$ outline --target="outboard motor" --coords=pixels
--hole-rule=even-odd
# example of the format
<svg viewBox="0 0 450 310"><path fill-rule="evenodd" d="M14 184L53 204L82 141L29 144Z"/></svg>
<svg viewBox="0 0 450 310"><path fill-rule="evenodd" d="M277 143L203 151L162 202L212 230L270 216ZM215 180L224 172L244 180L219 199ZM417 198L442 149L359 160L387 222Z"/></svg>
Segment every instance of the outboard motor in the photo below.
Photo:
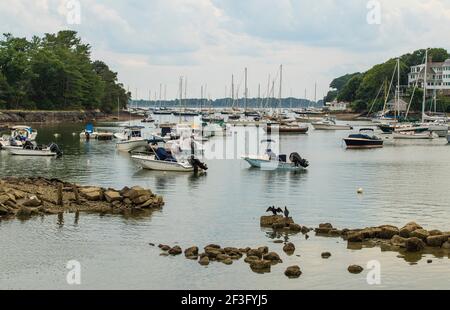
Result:
<svg viewBox="0 0 450 310"><path fill-rule="evenodd" d="M292 163L297 167L301 167L305 168L309 167L309 162L305 159L304 159L297 153L292 153L289 158Z"/></svg>
<svg viewBox="0 0 450 310"><path fill-rule="evenodd" d="M189 158L189 163L194 167L194 171L196 174L199 170L200 169L205 171L208 170L208 166L204 163L202 162L198 159L193 156L191 156L190 160Z"/></svg>
<svg viewBox="0 0 450 310"><path fill-rule="evenodd" d="M57 144L53 143L51 144L50 144L49 148L51 152L53 152L57 154L57 157L61 157L63 154L63 153Z"/></svg>

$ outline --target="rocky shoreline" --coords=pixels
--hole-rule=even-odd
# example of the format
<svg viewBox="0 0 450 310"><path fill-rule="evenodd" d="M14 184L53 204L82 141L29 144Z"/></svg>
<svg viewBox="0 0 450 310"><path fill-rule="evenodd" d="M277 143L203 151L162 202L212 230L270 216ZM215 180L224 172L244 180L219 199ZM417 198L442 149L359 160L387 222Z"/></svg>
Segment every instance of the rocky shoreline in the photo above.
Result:
<svg viewBox="0 0 450 310"><path fill-rule="evenodd" d="M91 121L102 121L123 120L127 120L130 118L130 114L126 113L121 113L119 117L117 114L108 114L98 110L94 111L0 111L0 124L13 124L22 123L26 124L41 123L61 123L66 122L75 123L79 123ZM133 119L143 117L132 116Z"/></svg>
<svg viewBox="0 0 450 310"><path fill-rule="evenodd" d="M361 249L365 246L370 247L378 246L386 250L408 253L428 253L439 249L450 256L450 233L437 230L428 231L413 221L400 228L389 225L359 229L336 229L330 223L321 224L316 228L310 228L295 223L292 218L278 215L262 216L260 220L261 227L272 231L272 233L280 237L285 233L293 235L302 234L306 240L310 239L308 233L314 232L317 237L340 238L348 242L347 249ZM178 256L184 253L186 259L196 261L202 266L207 266L215 262L231 265L235 262L243 258L253 272L264 274L270 273L272 266L283 263L281 256L277 253L272 251L266 246L255 248L225 247L215 244L210 244L204 247L202 254L198 246L189 247L184 250L178 245L173 247L168 245L160 244L161 256ZM297 250L294 241L290 242L286 239L273 241L284 244L283 249L284 255L289 256L295 255ZM298 278L304 273L299 265L286 267L284 275L292 280ZM358 265L351 265L346 267L349 274L360 274L365 269ZM325 261L333 257L331 252L323 252L320 257ZM432 259L427 261L432 264ZM156 246L152 242L150 246Z"/></svg>
<svg viewBox="0 0 450 310"><path fill-rule="evenodd" d="M64 182L56 179L34 178L9 178L0 179L0 220L16 218L29 218L33 216L37 216L59 214L66 212L80 212L104 214L125 214L146 212L156 209L162 208L164 204L163 198L152 193L152 191L138 186L130 188L126 187L120 190L109 188L82 186L76 184Z"/></svg>

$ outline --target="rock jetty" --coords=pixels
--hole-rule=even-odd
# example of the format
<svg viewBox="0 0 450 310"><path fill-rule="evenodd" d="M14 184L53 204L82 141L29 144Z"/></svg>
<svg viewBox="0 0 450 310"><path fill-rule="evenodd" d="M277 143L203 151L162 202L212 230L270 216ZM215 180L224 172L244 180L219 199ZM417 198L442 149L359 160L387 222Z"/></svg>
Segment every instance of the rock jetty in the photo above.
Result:
<svg viewBox="0 0 450 310"><path fill-rule="evenodd" d="M152 191L138 186L130 188L126 187L120 190L108 188L81 186L55 179L35 178L5 178L0 180L0 219L4 219L18 217L29 217L37 215L58 214L65 212L86 212L106 214L124 214L134 211L142 211L160 208L164 205L163 198L152 193Z"/></svg>

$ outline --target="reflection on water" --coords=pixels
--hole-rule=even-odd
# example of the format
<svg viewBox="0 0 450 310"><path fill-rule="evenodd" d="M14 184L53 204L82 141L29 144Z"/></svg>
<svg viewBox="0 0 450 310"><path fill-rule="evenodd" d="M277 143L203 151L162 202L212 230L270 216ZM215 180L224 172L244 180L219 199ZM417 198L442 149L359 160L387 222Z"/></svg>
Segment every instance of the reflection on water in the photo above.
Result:
<svg viewBox="0 0 450 310"><path fill-rule="evenodd" d="M0 222L1 243L0 288L69 288L65 282L65 263L75 258L83 264L83 288L224 289L252 289L285 288L289 289L338 288L368 288L363 273L360 277L348 274L347 267L351 264L365 265L369 260L378 259L383 267L383 285L375 288L448 288L450 284L447 271L449 266L448 253L423 253L421 258L401 253L382 250L378 247L347 250L347 244L341 240L311 236L307 241L304 235L276 234L260 230L259 219L269 205L288 206L296 222L311 227L328 221L337 227L354 228L387 224L402 226L409 221L417 221L428 229L450 230L449 200L450 148L442 143L387 146L383 149L367 151L345 151L341 145L348 132L317 132L313 130L307 135L290 135L281 137L281 153L297 152L310 161L311 167L305 172L251 170L243 160L208 160L209 172L204 175L143 171L125 154L117 153L113 142L81 141L78 135L84 125L65 124L39 128L39 143L57 142L65 152L61 159L12 157L0 151L0 175L5 176L41 176L64 179L70 182L116 188L138 185L151 189L164 197L166 204L161 210L149 213L132 213L122 216L87 214L64 214L22 221L18 220ZM160 257L158 250L149 248L148 243L178 244L183 247L216 243L223 246L248 247L268 246L281 255L283 244L275 241L293 242L297 247L296 255L289 257L282 255L284 263L273 267L271 274L255 275L243 261L227 266L214 264L207 268L186 260ZM285 266L299 264L304 272L301 281L288 281L283 274ZM334 255L325 262L319 258L325 250ZM106 124L107 130L120 131L114 124ZM439 258L432 264L426 264L429 258ZM363 196L356 193L358 188L364 188ZM190 279L182 278L181 274L191 274Z"/></svg>

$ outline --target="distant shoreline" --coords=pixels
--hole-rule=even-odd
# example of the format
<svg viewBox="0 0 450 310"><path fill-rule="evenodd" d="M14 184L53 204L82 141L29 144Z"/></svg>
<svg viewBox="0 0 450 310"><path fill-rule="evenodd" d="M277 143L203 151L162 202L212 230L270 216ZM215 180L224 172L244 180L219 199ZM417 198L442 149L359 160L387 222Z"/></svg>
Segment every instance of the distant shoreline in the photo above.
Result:
<svg viewBox="0 0 450 310"><path fill-rule="evenodd" d="M84 111L80 110L74 111L37 111L15 110L0 110L0 125L23 123L30 124L53 123L59 123L68 122L77 123L101 121L114 121L129 120L130 118L130 114L121 112L120 115L112 113L105 113L97 110L95 111ZM140 119L140 116L131 116L134 119Z"/></svg>

